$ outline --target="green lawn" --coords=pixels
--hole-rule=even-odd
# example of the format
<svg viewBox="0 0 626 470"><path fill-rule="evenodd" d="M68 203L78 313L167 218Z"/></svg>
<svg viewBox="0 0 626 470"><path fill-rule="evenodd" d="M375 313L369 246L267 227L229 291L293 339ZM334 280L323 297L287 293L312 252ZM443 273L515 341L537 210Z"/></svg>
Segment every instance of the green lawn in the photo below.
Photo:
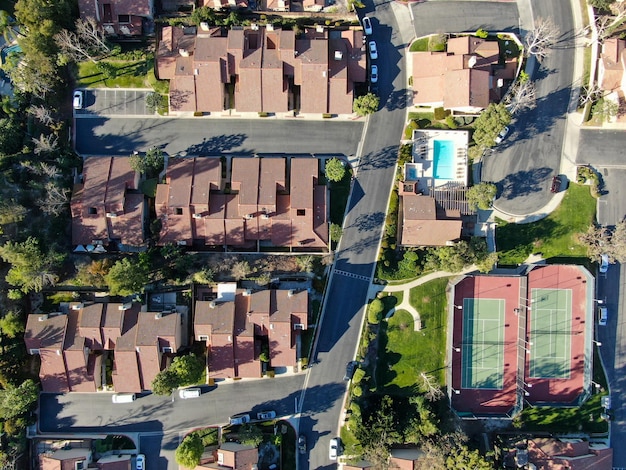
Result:
<svg viewBox="0 0 626 470"><path fill-rule="evenodd" d="M414 395L419 373L424 372L431 374L442 384L444 383L444 373L446 330L446 298L445 289L449 278L441 278L411 289L410 294L410 303L416 307L421 316L422 330L414 332L414 324L412 316L404 310L399 310L386 322L381 323L380 343L377 381L383 389L383 393L398 395Z"/></svg>
<svg viewBox="0 0 626 470"><path fill-rule="evenodd" d="M121 88L150 88L149 78L154 66L154 60L151 58L147 60L130 61L106 60L102 61L111 64L116 70L116 77L107 79L98 68L96 64L90 61L82 62L78 64L78 71L77 84L81 87L98 87Z"/></svg>
<svg viewBox="0 0 626 470"><path fill-rule="evenodd" d="M429 38L427 37L423 37L416 40L411 44L410 48L410 52L427 51L428 51Z"/></svg>
<svg viewBox="0 0 626 470"><path fill-rule="evenodd" d="M586 259L586 248L578 242L576 238L577 234L585 232L590 224L595 221L596 200L590 194L589 187L570 182L569 188L560 206L546 218L530 224L510 224L498 219L498 226L496 232L496 243L499 253L499 265L516 265L522 263L530 254L542 252L544 259L569 263L583 263Z"/></svg>

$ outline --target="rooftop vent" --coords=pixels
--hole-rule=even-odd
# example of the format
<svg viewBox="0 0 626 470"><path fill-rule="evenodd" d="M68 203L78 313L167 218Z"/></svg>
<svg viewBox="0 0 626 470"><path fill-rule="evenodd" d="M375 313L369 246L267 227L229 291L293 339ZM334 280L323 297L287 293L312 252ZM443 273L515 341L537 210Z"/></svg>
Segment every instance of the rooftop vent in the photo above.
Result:
<svg viewBox="0 0 626 470"><path fill-rule="evenodd" d="M42 322L48 320L49 316L48 314L43 314L38 317L38 321Z"/></svg>
<svg viewBox="0 0 626 470"><path fill-rule="evenodd" d="M340 51L335 51L334 54L334 59L340 61L338 60L342 60L343 56L343 53Z"/></svg>
<svg viewBox="0 0 626 470"><path fill-rule="evenodd" d="M185 57L189 57L189 52L185 49L179 49L179 52L180 56Z"/></svg>
<svg viewBox="0 0 626 470"><path fill-rule="evenodd" d="M250 296L252 294L252 290L250 289L246 289L243 293L244 296Z"/></svg>
<svg viewBox="0 0 626 470"><path fill-rule="evenodd" d="M106 217L109 218L113 218L117 217L117 214L113 212L108 212L107 214L106 212Z"/></svg>
<svg viewBox="0 0 626 470"><path fill-rule="evenodd" d="M82 303L72 304L72 310L79 310L83 308L85 306Z"/></svg>
<svg viewBox="0 0 626 470"><path fill-rule="evenodd" d="M200 25L201 30L205 31L209 31L209 26L207 22L201 22Z"/></svg>
<svg viewBox="0 0 626 470"><path fill-rule="evenodd" d="M293 296L295 293L296 292L292 289L288 290L288 297L293 297Z"/></svg>
<svg viewBox="0 0 626 470"><path fill-rule="evenodd" d="M124 303L117 308L122 311L129 310L131 308L132 304L130 303Z"/></svg>
<svg viewBox="0 0 626 470"><path fill-rule="evenodd" d="M476 65L477 61L477 57L475 56L471 56L468 61L468 67L470 68L472 68Z"/></svg>
<svg viewBox="0 0 626 470"><path fill-rule="evenodd" d="M266 220L270 218L270 215L266 213L265 213L263 214L262 214L261 218Z"/></svg>
<svg viewBox="0 0 626 470"><path fill-rule="evenodd" d="M201 219L203 218L202 214L198 213L194 213L192 217L195 219Z"/></svg>
<svg viewBox="0 0 626 470"><path fill-rule="evenodd" d="M215 301L211 301L209 304L209 307L212 309L214 309L216 306L217 305Z"/></svg>
<svg viewBox="0 0 626 470"><path fill-rule="evenodd" d="M154 316L156 320L157 319L161 319L163 315L163 312L156 312Z"/></svg>

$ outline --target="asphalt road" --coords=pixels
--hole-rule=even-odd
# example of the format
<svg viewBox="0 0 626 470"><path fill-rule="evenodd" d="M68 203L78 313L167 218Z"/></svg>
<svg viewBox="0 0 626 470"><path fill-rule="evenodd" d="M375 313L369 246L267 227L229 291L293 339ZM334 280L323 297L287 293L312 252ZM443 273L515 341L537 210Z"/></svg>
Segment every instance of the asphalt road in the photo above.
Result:
<svg viewBox="0 0 626 470"><path fill-rule="evenodd" d="M274 153L325 153L355 155L363 127L363 121L317 120L251 120L198 118L194 119L154 118L101 118L83 118L75 120L76 151L82 155L128 155L135 151L143 152L154 147L159 147L169 155L185 152L189 155L198 155Z"/></svg>
<svg viewBox="0 0 626 470"><path fill-rule="evenodd" d="M551 178L559 172L568 105L573 77L574 58L573 19L570 2L531 0L534 18L551 18L558 26L561 32L560 39L549 55L535 68L531 75L536 87L536 105L534 109L522 112L516 116L511 126L511 134L490 156L484 159L481 180L494 182L498 187L498 195L494 205L497 209L512 215L523 215L532 213L544 207L549 199L554 197L550 192Z"/></svg>
<svg viewBox="0 0 626 470"><path fill-rule="evenodd" d="M625 319L626 301L624 294L626 287L626 269L625 265L611 265L606 275L599 274L597 295L598 299L605 299L609 314L607 326L597 326L597 337L602 345L599 349L609 384L611 395L611 407L613 411L614 418L611 424L611 444L614 453L613 468L626 468L626 448L623 444L626 440L626 354L626 323Z"/></svg>

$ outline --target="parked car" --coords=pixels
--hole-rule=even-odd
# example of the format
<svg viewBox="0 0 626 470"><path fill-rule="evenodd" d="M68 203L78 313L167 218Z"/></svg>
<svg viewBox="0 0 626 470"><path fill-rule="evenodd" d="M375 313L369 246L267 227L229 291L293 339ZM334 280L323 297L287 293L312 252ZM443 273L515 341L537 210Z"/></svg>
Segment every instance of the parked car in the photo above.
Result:
<svg viewBox="0 0 626 470"><path fill-rule="evenodd" d="M606 326L608 322L608 311L607 307L603 306L599 307L599 319L598 324L601 326Z"/></svg>
<svg viewBox="0 0 626 470"><path fill-rule="evenodd" d="M199 388L189 388L185 389L182 389L179 391L179 395L181 399L185 399L196 398L201 396L201 389Z"/></svg>
<svg viewBox="0 0 626 470"><path fill-rule="evenodd" d="M367 44L369 44L369 51L370 59L374 60L378 58L377 46L375 41L371 41Z"/></svg>
<svg viewBox="0 0 626 470"><path fill-rule="evenodd" d="M240 414L234 415L229 418L229 424L232 425L241 425L249 423L251 420L250 415L246 413L244 413Z"/></svg>
<svg viewBox="0 0 626 470"><path fill-rule="evenodd" d="M306 452L306 438L304 435L300 435L298 438L298 447L300 454L305 454Z"/></svg>
<svg viewBox="0 0 626 470"><path fill-rule="evenodd" d="M138 454L136 457L135 462L136 462L135 466L136 470L145 470L145 455L141 454Z"/></svg>
<svg viewBox="0 0 626 470"><path fill-rule="evenodd" d="M257 413L257 419L260 420L268 420L276 418L276 412L274 411L264 411Z"/></svg>
<svg viewBox="0 0 626 470"><path fill-rule="evenodd" d="M506 137L510 131L510 129L508 126L501 130L501 131L495 139L495 143L498 144L500 144Z"/></svg>
<svg viewBox="0 0 626 470"><path fill-rule="evenodd" d="M373 65L371 66L370 81L372 83L376 83L378 80L378 69L377 65Z"/></svg>
<svg viewBox="0 0 626 470"><path fill-rule="evenodd" d="M373 30L371 23L371 21L369 17L365 16L362 21L363 25L363 29L366 35L368 35L368 36L372 34Z"/></svg>
<svg viewBox="0 0 626 470"><path fill-rule="evenodd" d="M83 107L83 92L80 90L75 90L73 96L73 108L76 109L82 109Z"/></svg>
<svg viewBox="0 0 626 470"><path fill-rule="evenodd" d="M609 266L609 258L607 254L602 254L601 256L601 260L599 270L600 273L607 273Z"/></svg>
<svg viewBox="0 0 626 470"><path fill-rule="evenodd" d="M551 187L551 192L554 193L558 193L560 190L562 185L562 181L560 177L557 175L553 177Z"/></svg>
<svg viewBox="0 0 626 470"><path fill-rule="evenodd" d="M351 361L346 364L346 372L344 376L344 380L347 381L351 381L353 377L358 363L357 361Z"/></svg>
<svg viewBox="0 0 626 470"><path fill-rule="evenodd" d="M136 395L133 393L118 393L120 394L116 394L112 395L112 403L118 404L123 403L131 403L136 400Z"/></svg>
<svg viewBox="0 0 626 470"><path fill-rule="evenodd" d="M330 442L329 449L329 459L332 460L336 460L339 452L339 438L332 438Z"/></svg>

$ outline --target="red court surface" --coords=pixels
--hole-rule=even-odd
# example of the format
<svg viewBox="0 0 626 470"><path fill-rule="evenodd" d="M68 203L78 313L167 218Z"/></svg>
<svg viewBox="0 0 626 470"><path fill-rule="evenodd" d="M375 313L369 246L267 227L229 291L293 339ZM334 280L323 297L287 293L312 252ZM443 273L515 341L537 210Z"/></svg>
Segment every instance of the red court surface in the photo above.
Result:
<svg viewBox="0 0 626 470"><path fill-rule="evenodd" d="M527 275L488 275L466 276L457 280L452 290L452 331L448 354L451 367L451 381L450 385L451 405L461 416L509 415L523 406L522 399L532 404L571 404L583 393L585 369L590 375L591 367L591 345L593 333L593 305L594 287L593 278L584 267L559 265L535 266ZM463 342L463 311L464 299L500 299L504 301L503 342L503 384L501 389L462 388L462 357L467 348L458 348ZM570 342L569 378L529 378L532 343L531 316L533 315L531 297L533 289L571 290L571 327L568 334ZM568 363L566 356L563 362Z"/></svg>

